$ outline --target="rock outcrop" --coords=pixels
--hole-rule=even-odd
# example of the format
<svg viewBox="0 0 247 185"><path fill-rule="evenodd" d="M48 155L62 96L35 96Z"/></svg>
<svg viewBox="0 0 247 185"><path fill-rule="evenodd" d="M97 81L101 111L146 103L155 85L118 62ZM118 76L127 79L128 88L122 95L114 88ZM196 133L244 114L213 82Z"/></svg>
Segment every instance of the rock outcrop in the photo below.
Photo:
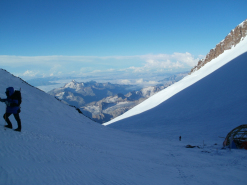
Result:
<svg viewBox="0 0 247 185"><path fill-rule="evenodd" d="M210 50L210 51L206 56L204 59L199 60L197 65L193 68L192 68L190 73L189 74L193 73L193 72L198 70L202 67L207 63L216 58L226 50L230 49L238 44L241 40L242 39L246 37L247 33L247 19L244 21L232 30L231 31L225 38L225 39L218 44L217 44L215 48Z"/></svg>

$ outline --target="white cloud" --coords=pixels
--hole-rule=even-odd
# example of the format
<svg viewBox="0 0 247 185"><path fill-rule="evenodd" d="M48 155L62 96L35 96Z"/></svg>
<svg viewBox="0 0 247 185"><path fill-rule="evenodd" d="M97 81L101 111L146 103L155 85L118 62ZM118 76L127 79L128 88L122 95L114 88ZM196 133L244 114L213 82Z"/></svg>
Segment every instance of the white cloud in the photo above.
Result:
<svg viewBox="0 0 247 185"><path fill-rule="evenodd" d="M174 53L171 55L166 54L150 55L152 54L147 55L137 56L140 57L145 62L143 66L139 67L132 66L127 69L134 71L132 72L136 73L153 72L161 72L165 70L168 71L168 70L177 69L189 69L196 65L197 63L203 56L198 57L196 58L191 54L187 52L185 53Z"/></svg>
<svg viewBox="0 0 247 185"><path fill-rule="evenodd" d="M108 73L109 72L115 71L115 69L107 69Z"/></svg>
<svg viewBox="0 0 247 185"><path fill-rule="evenodd" d="M155 69L170 68L180 68L184 67L183 63L179 62L180 61L172 62L171 60L167 59L166 61L162 61L149 59L150 60L147 60L145 65L144 67L148 69Z"/></svg>
<svg viewBox="0 0 247 185"><path fill-rule="evenodd" d="M26 71L21 75L28 77L34 77L40 72L35 71L37 72L28 70Z"/></svg>
<svg viewBox="0 0 247 185"><path fill-rule="evenodd" d="M12 69L14 68L17 73L22 74L25 76L34 76L38 74L37 71L46 76L52 74L55 76L59 74L73 74L82 75L104 73L104 74L111 73L119 72L132 73L157 73L172 70L184 69L188 70L197 64L198 60L204 56L195 57L187 52L185 53L161 54L154 55L154 54L143 55L127 56L14 56L0 55L0 66L8 67Z"/></svg>
<svg viewBox="0 0 247 185"><path fill-rule="evenodd" d="M198 63L199 58L196 58L191 54L187 52L185 53L174 53L171 55L164 54L154 55L148 55L144 56L146 59L146 66L149 67L159 67L166 68L181 67L185 67L186 65L190 67L192 67Z"/></svg>
<svg viewBox="0 0 247 185"><path fill-rule="evenodd" d="M95 63L99 64L99 61L104 60L104 65L106 61L107 60L114 60L108 63L114 63L114 62L123 60L125 61L132 60L130 61L136 60L140 60L148 62L149 61L150 63L150 60L155 61L163 62L167 61L174 62L178 62L185 63L193 67L196 63L202 57L200 54L199 58L196 58L191 54L187 52L185 53L174 53L171 55L166 54L162 54L152 55L153 54L146 55L124 56L16 56L0 55L0 65L23 65L27 64L38 65L44 64L42 65L48 65L54 67L61 67L62 64L72 65L74 61L75 62L92 63L97 62Z"/></svg>
<svg viewBox="0 0 247 185"><path fill-rule="evenodd" d="M137 79L136 82L138 84L142 84L143 83L143 79Z"/></svg>
<svg viewBox="0 0 247 185"><path fill-rule="evenodd" d="M118 83L121 84L127 84L125 85L131 84L131 81L126 79L122 79L124 80L119 80Z"/></svg>
<svg viewBox="0 0 247 185"><path fill-rule="evenodd" d="M50 70L52 71L56 71L62 67L62 65L60 64L54 64Z"/></svg>
<svg viewBox="0 0 247 185"><path fill-rule="evenodd" d="M101 70L95 70L90 73L99 73L103 71Z"/></svg>
<svg viewBox="0 0 247 185"><path fill-rule="evenodd" d="M127 69L125 70L131 69L129 70L134 70L132 71L136 73L140 72L144 72L145 68L143 67L136 67L132 66Z"/></svg>
<svg viewBox="0 0 247 185"><path fill-rule="evenodd" d="M151 85L154 85L158 83L159 82L153 81L148 81L147 83Z"/></svg>
<svg viewBox="0 0 247 185"><path fill-rule="evenodd" d="M120 79L116 81L118 85L119 84L132 85L137 85L143 87L150 86L158 84L158 82L156 81L151 81L145 80L142 78L138 78L140 79Z"/></svg>
<svg viewBox="0 0 247 185"><path fill-rule="evenodd" d="M200 58L193 58L195 57L191 54L187 52L185 53L175 53L172 55L172 59L173 58L178 61L186 64L191 67L195 66ZM200 57L202 57L201 55Z"/></svg>

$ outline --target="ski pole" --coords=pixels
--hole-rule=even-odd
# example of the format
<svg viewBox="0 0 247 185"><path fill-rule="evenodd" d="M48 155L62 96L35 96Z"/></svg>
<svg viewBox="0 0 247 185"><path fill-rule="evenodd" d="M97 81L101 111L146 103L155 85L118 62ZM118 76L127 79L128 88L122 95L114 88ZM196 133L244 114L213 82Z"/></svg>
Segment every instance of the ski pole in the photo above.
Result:
<svg viewBox="0 0 247 185"><path fill-rule="evenodd" d="M5 125L7 125L6 118L7 109L7 105L6 105L5 118ZM5 129L6 131L6 128Z"/></svg>

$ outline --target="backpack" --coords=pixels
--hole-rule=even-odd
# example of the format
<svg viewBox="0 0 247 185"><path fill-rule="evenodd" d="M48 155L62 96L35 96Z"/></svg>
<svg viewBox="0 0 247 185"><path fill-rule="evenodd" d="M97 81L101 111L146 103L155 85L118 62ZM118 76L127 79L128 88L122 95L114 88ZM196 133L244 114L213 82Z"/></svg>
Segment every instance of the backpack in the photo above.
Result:
<svg viewBox="0 0 247 185"><path fill-rule="evenodd" d="M15 90L13 94L11 95L11 99L19 100L18 101L17 107L18 105L19 107L22 102L21 92L19 90Z"/></svg>

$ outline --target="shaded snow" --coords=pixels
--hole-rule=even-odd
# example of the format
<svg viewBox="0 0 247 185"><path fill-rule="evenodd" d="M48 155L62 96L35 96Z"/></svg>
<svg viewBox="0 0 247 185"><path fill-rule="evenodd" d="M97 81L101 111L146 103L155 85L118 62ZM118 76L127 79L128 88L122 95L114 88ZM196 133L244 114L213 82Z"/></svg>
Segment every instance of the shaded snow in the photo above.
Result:
<svg viewBox="0 0 247 185"><path fill-rule="evenodd" d="M180 134L183 138L192 143L197 144L203 141L202 140L220 142L222 139L218 137L224 137L231 130L237 126L247 123L247 86L245 85L247 80L247 72L246 74L247 65L246 61L247 57L247 52L246 52L196 83L181 91L162 103L149 110L134 116L129 117L109 125L110 127L155 138L176 140Z"/></svg>

